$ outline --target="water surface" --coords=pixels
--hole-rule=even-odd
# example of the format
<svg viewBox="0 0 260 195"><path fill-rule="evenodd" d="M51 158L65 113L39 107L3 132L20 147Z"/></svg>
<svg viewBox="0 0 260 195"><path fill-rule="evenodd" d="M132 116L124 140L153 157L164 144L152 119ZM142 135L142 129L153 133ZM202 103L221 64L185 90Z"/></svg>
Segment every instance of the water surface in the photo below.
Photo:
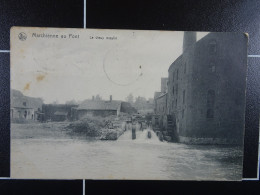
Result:
<svg viewBox="0 0 260 195"><path fill-rule="evenodd" d="M14 178L38 178L95 179L140 179L181 180L240 180L242 176L242 149L238 147L232 146L184 145L186 144L160 142L152 130L152 138L148 140L147 135L148 130L138 131L136 140L131 140L131 131L127 131L116 141L112 141L88 140L84 138L79 138L64 136L53 138L45 136L42 138L29 138L25 139L17 138L12 139L11 151L11 176Z"/></svg>

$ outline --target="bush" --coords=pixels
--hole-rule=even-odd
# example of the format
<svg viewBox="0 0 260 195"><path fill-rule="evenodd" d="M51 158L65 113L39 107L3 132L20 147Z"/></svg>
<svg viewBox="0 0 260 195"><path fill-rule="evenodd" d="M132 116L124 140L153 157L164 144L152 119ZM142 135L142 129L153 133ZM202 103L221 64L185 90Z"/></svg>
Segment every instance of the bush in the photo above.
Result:
<svg viewBox="0 0 260 195"><path fill-rule="evenodd" d="M71 129L75 132L78 133L82 133L88 136L94 137L101 136L102 134L102 129L107 128L115 118L115 116L104 117L96 116L87 116L81 119L81 120L70 123L67 127L67 128Z"/></svg>

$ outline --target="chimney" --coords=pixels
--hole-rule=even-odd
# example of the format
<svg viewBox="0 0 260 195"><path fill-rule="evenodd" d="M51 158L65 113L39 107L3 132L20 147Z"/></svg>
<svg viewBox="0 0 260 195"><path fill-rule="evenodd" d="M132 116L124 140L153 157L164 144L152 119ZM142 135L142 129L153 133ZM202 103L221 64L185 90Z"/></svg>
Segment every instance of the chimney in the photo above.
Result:
<svg viewBox="0 0 260 195"><path fill-rule="evenodd" d="M196 43L196 32L186 31L184 32L183 43L183 52L188 48L194 44Z"/></svg>
<svg viewBox="0 0 260 195"><path fill-rule="evenodd" d="M93 102L95 99L95 97L93 95L92 98Z"/></svg>
<svg viewBox="0 0 260 195"><path fill-rule="evenodd" d="M110 95L110 103L112 100L112 95Z"/></svg>

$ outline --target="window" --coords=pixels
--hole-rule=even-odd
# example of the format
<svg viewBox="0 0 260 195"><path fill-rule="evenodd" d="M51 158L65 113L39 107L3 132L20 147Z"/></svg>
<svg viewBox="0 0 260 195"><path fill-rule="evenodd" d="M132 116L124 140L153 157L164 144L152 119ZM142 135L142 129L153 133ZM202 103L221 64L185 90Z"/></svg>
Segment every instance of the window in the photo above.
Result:
<svg viewBox="0 0 260 195"><path fill-rule="evenodd" d="M183 90L183 104L185 104L185 90Z"/></svg>
<svg viewBox="0 0 260 195"><path fill-rule="evenodd" d="M211 68L211 72L213 72L213 74L216 70L215 66L214 64Z"/></svg>
<svg viewBox="0 0 260 195"><path fill-rule="evenodd" d="M214 63L212 61L210 64L210 72L214 73L216 71L216 67Z"/></svg>
<svg viewBox="0 0 260 195"><path fill-rule="evenodd" d="M176 97L178 94L178 84L176 84Z"/></svg>
<svg viewBox="0 0 260 195"><path fill-rule="evenodd" d="M213 40L209 42L209 51L211 54L215 53L217 49L216 46L216 41L213 41Z"/></svg>
<svg viewBox="0 0 260 195"><path fill-rule="evenodd" d="M213 90L209 90L207 96L207 107L213 107L214 106L215 98L215 91Z"/></svg>
<svg viewBox="0 0 260 195"><path fill-rule="evenodd" d="M215 91L213 90L208 90L207 97L207 118L214 118L214 112L215 96Z"/></svg>
<svg viewBox="0 0 260 195"><path fill-rule="evenodd" d="M23 106L26 106L26 102L23 102Z"/></svg>

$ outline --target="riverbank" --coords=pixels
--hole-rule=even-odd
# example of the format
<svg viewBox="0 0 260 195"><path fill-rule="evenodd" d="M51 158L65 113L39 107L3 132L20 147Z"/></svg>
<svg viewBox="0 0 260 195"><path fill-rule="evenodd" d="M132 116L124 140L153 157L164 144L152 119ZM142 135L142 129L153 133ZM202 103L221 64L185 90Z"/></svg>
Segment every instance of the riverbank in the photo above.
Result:
<svg viewBox="0 0 260 195"><path fill-rule="evenodd" d="M69 132L66 128L69 124L69 122L52 122L50 123L31 123L23 124L11 123L11 139L32 139L51 138L55 139L60 138L64 138L69 137L69 134L73 131Z"/></svg>
<svg viewBox="0 0 260 195"><path fill-rule="evenodd" d="M100 139L105 140L117 140L119 136L123 134L123 129L119 127L112 129L106 128L105 124L103 125L92 122L86 121L80 121L70 122L59 122L37 123L27 123L25 124L11 123L11 139L46 139L50 138L52 139L71 138L92 140L96 140Z"/></svg>

